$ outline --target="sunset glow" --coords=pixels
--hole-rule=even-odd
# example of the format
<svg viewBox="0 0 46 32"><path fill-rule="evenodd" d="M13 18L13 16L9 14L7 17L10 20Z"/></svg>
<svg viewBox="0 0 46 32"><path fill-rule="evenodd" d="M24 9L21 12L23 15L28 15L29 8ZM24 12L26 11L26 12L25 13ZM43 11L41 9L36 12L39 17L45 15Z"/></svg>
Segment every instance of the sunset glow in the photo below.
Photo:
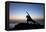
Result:
<svg viewBox="0 0 46 32"><path fill-rule="evenodd" d="M10 20L26 20L26 15L25 17L23 16L10 16ZM31 16L32 19L43 19L43 16Z"/></svg>

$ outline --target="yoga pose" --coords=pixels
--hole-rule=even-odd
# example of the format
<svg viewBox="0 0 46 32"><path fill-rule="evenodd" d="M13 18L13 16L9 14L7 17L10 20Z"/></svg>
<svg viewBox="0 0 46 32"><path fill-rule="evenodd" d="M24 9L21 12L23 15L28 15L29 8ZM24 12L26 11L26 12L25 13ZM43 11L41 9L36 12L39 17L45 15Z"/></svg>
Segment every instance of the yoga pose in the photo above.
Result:
<svg viewBox="0 0 46 32"><path fill-rule="evenodd" d="M30 20L30 22L36 23L30 16L28 12L26 10L27 16L26 15L27 20L27 24Z"/></svg>

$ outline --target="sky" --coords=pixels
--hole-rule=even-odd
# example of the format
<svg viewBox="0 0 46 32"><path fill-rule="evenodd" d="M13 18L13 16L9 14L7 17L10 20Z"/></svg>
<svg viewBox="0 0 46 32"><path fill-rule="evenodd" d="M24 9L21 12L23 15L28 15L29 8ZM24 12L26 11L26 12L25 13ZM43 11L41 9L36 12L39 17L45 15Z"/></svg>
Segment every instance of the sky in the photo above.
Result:
<svg viewBox="0 0 46 32"><path fill-rule="evenodd" d="M43 10L44 12L43 5L39 4L28 4L16 3L10 3L9 10L9 15L10 19L15 20L19 19L17 20L26 19L26 14L27 16L26 10L28 12L31 17L31 18L36 19L42 19L44 15L44 14Z"/></svg>

